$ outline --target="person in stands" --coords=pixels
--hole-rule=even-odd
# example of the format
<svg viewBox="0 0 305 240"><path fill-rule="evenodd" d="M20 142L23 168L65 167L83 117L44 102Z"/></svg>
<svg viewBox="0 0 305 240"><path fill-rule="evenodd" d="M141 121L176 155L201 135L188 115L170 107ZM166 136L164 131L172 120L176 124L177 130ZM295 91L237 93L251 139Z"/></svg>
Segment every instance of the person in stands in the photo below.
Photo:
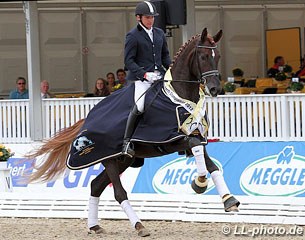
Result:
<svg viewBox="0 0 305 240"><path fill-rule="evenodd" d="M110 93L110 92L107 86L107 82L106 80L102 78L98 78L95 83L95 87L93 91L93 96L96 97L105 97L111 94Z"/></svg>
<svg viewBox="0 0 305 240"><path fill-rule="evenodd" d="M274 65L270 68L268 69L267 74L268 77L273 78L275 77L278 72L279 74L279 72L284 70L285 61L283 56L279 56L275 57L274 61Z"/></svg>
<svg viewBox="0 0 305 240"><path fill-rule="evenodd" d="M106 75L107 83L108 91L109 89L110 93L114 92L116 90L115 88L116 84L115 79L115 74L112 72L108 72Z"/></svg>
<svg viewBox="0 0 305 240"><path fill-rule="evenodd" d="M29 99L29 93L27 88L26 87L26 81L24 77L18 77L16 81L16 89L10 92L9 97L11 99Z"/></svg>
<svg viewBox="0 0 305 240"><path fill-rule="evenodd" d="M121 84L122 86L126 86L127 82L126 79L126 74L125 70L120 68L120 70L119 68L116 72L117 78L117 84Z"/></svg>
<svg viewBox="0 0 305 240"><path fill-rule="evenodd" d="M41 93L41 98L43 99L48 98L52 98L55 96L49 92L49 82L47 80L43 80L40 85Z"/></svg>
<svg viewBox="0 0 305 240"><path fill-rule="evenodd" d="M303 58L301 62L301 65L299 70L295 73L294 77L301 77L305 76L305 59Z"/></svg>

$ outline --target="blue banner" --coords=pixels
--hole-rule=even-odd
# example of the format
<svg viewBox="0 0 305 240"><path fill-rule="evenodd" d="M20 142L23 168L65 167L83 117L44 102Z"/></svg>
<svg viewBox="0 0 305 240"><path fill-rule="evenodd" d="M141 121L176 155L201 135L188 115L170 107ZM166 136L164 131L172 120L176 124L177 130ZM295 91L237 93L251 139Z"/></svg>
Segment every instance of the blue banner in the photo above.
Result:
<svg viewBox="0 0 305 240"><path fill-rule="evenodd" d="M27 187L28 185L25 181L24 176L27 175L31 174L33 170L33 160L29 160L24 158L9 158L7 162L7 166L10 170L10 175L11 173L13 187Z"/></svg>
<svg viewBox="0 0 305 240"><path fill-rule="evenodd" d="M208 154L223 173L226 182L231 192L237 195L262 196L294 196L305 197L305 142L217 142L207 144ZM155 158L146 159L132 190L133 193L158 193L162 194L169 193L184 193L195 194L190 186L191 182L197 174L195 162L194 158L186 158L177 154L172 154L166 156ZM209 179L209 187L205 194L218 195L211 179Z"/></svg>

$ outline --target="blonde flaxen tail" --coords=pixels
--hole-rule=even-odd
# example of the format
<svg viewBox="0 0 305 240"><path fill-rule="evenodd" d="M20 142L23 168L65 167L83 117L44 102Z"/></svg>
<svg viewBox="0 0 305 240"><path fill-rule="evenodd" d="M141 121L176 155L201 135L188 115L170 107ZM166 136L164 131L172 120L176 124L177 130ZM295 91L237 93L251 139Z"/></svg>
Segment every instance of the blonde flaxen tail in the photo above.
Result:
<svg viewBox="0 0 305 240"><path fill-rule="evenodd" d="M70 150L70 146L72 142L76 137L84 123L85 119L81 119L73 125L69 127L64 129L57 133L51 138L43 142L42 146L30 153L24 156L29 159L33 159L40 156L44 156L41 164L34 166L35 171L28 177L27 182L47 182L55 179L65 172L66 168L66 159Z"/></svg>

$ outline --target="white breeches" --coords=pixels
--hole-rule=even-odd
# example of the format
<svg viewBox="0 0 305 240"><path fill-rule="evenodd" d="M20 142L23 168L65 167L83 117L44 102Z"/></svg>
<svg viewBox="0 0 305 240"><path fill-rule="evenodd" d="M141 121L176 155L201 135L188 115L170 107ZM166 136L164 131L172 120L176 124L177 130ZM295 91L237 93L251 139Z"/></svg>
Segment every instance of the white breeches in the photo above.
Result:
<svg viewBox="0 0 305 240"><path fill-rule="evenodd" d="M134 97L135 103L139 112L144 112L145 96L145 94L144 94L146 91L151 85L151 83L147 81L135 81L135 88Z"/></svg>

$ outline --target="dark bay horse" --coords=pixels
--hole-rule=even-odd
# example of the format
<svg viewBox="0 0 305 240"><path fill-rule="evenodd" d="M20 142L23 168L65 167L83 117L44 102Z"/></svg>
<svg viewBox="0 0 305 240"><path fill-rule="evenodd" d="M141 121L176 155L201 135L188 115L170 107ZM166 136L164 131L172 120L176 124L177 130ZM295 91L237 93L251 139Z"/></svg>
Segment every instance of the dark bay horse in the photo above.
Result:
<svg viewBox="0 0 305 240"><path fill-rule="evenodd" d="M44 161L30 177L28 181L49 181L64 173L66 166L72 169L80 169L101 162L105 168L91 183L91 195L89 200L88 227L91 233L101 234L105 231L98 223L98 208L99 198L108 184L113 183L114 196L128 217L132 225L137 231L139 236L146 236L150 235L149 231L145 228L133 210L128 200L127 194L122 185L120 175L130 166L134 167L141 166L144 158L159 156L176 152L183 152L190 156L194 156L196 163L198 175L192 182L192 187L196 193L203 193L207 187L207 180L206 176L209 172L214 183L224 204L225 211L238 211L239 202L230 192L218 168L210 158L207 153L204 142L208 126L208 122L205 113L205 104L203 88L206 94L215 97L221 90L219 75L217 67L220 56L216 45L222 35L222 31L211 37L204 28L202 33L193 37L180 48L176 55L170 68L166 74L164 80L158 82L153 85L155 89L151 91L156 93L143 116L144 121L146 116L156 116L146 118L148 124L152 118L157 118L156 114L164 117L156 122L154 126L149 125L142 128L155 130L161 127L162 131L171 132L163 141L153 140L140 140L136 137L132 139L135 152L135 158L122 157L120 150L123 142L123 131L125 127L113 126L109 125L104 129L102 123L109 123L109 119L117 118L107 105L107 120L103 114L106 110L104 106L115 101L126 109L125 100L119 100L130 93L133 87L127 88L118 94L114 93L103 100L92 109L86 119L81 120L72 126L61 131L47 141L38 149L28 155L31 159L45 154ZM117 146L110 145L110 135L105 133L108 127L113 132L117 131L120 140L116 141ZM158 101L164 101L168 103L166 112L171 112L166 114L163 106L156 113L149 115ZM73 156L78 156L77 163L86 157L86 163L82 165L73 165ZM186 117L180 121L177 116L178 107ZM179 130L171 125L168 119L174 119L179 126ZM127 122L128 110L123 117L122 124ZM109 149L113 149L104 154L103 149Z"/></svg>

